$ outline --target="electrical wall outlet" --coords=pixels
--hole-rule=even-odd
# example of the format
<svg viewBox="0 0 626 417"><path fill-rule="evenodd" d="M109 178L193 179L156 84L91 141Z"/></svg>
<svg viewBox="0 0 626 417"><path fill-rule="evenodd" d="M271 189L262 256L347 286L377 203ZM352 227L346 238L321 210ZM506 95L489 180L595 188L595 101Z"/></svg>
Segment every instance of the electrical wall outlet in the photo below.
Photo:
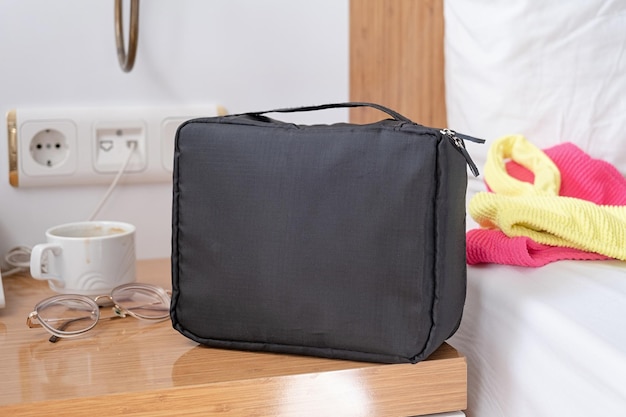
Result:
<svg viewBox="0 0 626 417"><path fill-rule="evenodd" d="M17 109L8 112L7 121L9 156L9 183L15 187L54 186L110 183L119 170L127 163L121 181L127 183L170 182L172 178L175 133L179 125L187 120L198 117L207 117L225 114L224 108L214 105L200 107L166 108L75 108Z"/></svg>

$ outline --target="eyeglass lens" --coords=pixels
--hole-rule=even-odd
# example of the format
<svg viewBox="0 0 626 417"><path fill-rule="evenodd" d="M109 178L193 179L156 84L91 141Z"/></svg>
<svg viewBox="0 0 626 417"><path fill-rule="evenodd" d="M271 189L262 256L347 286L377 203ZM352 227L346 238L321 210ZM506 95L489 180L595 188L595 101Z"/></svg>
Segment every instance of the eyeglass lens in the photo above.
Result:
<svg viewBox="0 0 626 417"><path fill-rule="evenodd" d="M99 315L98 307L94 308L94 303L90 303L89 300L83 300L79 298L71 298L58 298L50 302L39 305L37 309L37 316L40 323L54 332L52 333L67 335L80 333L90 329L97 323Z"/></svg>
<svg viewBox="0 0 626 417"><path fill-rule="evenodd" d="M169 298L165 292L161 293L158 289L145 286L137 286L130 285L117 288L112 292L111 296L113 300L117 305L125 310L130 314L138 318L153 320L167 318L169 314L170 303Z"/></svg>

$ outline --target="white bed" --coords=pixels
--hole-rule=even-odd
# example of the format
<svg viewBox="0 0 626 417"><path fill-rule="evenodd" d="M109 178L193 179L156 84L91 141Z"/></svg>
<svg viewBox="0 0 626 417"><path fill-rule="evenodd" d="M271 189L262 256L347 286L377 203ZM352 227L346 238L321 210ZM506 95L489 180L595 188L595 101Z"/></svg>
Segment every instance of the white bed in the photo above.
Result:
<svg viewBox="0 0 626 417"><path fill-rule="evenodd" d="M593 157L608 160L626 176L626 1L591 0L564 2L532 0L449 0L444 2L446 70L446 97L449 126L460 132L487 139L485 147L467 146L479 166L483 166L489 141L506 134L521 133L541 149L566 141L573 142ZM460 328L450 341L468 359L468 417L626 416L626 262L611 261L559 261L537 268L532 268L491 264L468 267L467 301ZM485 187L480 179L471 179L468 189L468 198ZM477 226L468 217L468 229Z"/></svg>
<svg viewBox="0 0 626 417"><path fill-rule="evenodd" d="M479 417L616 416L626 416L626 277L626 262L610 261L558 261L539 268L532 268L491 264L468 267L468 282L466 306L460 328L449 342L468 358L468 417ZM469 196L483 187L470 181ZM476 227L470 218L468 228Z"/></svg>
<svg viewBox="0 0 626 417"><path fill-rule="evenodd" d="M538 268L530 268L495 265L469 267L467 303L461 328L449 342L467 357L469 378L468 385L468 416L534 416L626 416L626 335L624 320L626 309L626 264L618 261L561 261Z"/></svg>

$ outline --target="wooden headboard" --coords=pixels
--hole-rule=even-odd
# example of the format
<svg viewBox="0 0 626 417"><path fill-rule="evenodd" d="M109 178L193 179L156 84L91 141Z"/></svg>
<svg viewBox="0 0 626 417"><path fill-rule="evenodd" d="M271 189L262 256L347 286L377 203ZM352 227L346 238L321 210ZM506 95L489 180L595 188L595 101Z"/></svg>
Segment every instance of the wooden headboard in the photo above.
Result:
<svg viewBox="0 0 626 417"><path fill-rule="evenodd" d="M350 100L355 101L369 101L385 105L403 114L418 123L434 127L446 127L443 38L444 33L443 0L350 0ZM350 121L354 123L366 123L381 120L381 114L375 110L357 108L350 110Z"/></svg>

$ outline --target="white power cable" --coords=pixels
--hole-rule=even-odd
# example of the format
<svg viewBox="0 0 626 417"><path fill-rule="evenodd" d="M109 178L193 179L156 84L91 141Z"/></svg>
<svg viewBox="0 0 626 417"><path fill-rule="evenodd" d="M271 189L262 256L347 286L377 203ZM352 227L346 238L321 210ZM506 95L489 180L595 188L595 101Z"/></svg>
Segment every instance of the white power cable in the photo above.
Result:
<svg viewBox="0 0 626 417"><path fill-rule="evenodd" d="M127 157L110 186L96 207L96 208L88 219L93 221L105 203L116 186L118 182L125 170L136 148L137 144L136 142L128 142L129 152Z"/></svg>

